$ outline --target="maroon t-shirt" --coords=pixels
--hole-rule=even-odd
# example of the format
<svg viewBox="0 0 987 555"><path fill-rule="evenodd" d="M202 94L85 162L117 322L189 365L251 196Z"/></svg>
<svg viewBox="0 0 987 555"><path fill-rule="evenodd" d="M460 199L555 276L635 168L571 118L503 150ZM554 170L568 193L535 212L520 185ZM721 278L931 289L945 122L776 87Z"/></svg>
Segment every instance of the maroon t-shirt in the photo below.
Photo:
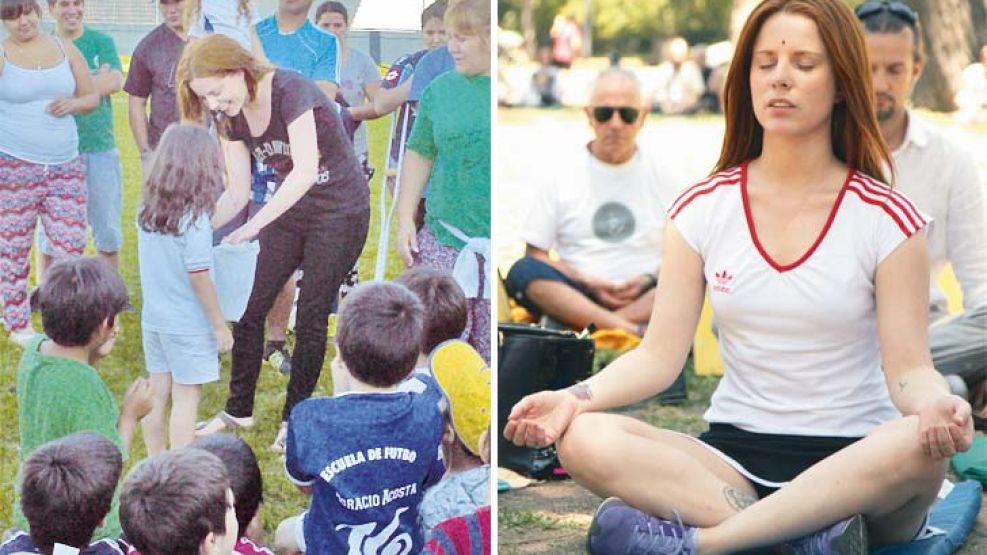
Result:
<svg viewBox="0 0 987 555"><path fill-rule="evenodd" d="M272 112L268 127L259 137L253 137L242 113L230 119L227 138L232 141L243 141L256 159L275 170L281 183L293 167L287 126L307 111L312 110L315 120L319 154L319 171L316 183L292 209L292 213L302 212L307 216L322 214L356 214L369 211L369 190L362 171L340 119L331 102L316 84L299 73L290 70L276 69L272 81Z"/></svg>
<svg viewBox="0 0 987 555"><path fill-rule="evenodd" d="M186 43L163 23L145 37L138 45L132 57L124 89L129 95L149 99L150 109L148 132L148 142L151 149L155 148L161 136L168 125L179 121L179 114L177 105L176 68Z"/></svg>

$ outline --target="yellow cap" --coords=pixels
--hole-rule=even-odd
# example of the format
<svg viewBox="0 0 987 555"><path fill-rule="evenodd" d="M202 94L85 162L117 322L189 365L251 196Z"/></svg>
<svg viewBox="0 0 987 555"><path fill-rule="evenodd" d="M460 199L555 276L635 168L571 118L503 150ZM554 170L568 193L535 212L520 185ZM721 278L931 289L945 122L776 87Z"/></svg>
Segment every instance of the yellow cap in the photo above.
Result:
<svg viewBox="0 0 987 555"><path fill-rule="evenodd" d="M479 439L483 432L489 428L491 421L491 373L488 365L472 346L459 339L444 341L434 349L430 356L430 366L432 374L442 389L450 404L450 413L456 434L470 452L479 456Z"/></svg>

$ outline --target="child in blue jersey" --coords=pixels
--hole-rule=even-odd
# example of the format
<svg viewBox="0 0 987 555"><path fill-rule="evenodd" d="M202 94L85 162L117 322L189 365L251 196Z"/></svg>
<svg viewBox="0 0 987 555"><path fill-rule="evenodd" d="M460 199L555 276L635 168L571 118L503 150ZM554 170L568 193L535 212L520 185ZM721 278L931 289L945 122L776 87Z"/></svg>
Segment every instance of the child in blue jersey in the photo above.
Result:
<svg viewBox="0 0 987 555"><path fill-rule="evenodd" d="M377 553L419 553L425 544L417 525L417 509L424 490L439 481L444 470L438 455L442 432L442 416L432 398L396 389L413 370L420 350L424 307L413 293L399 284L373 281L359 286L351 292L341 312L337 346L343 364L334 364L335 398L311 398L296 405L289 418L285 467L291 480L313 496L307 513L283 521L277 531L276 544L278 553L344 554Z"/></svg>
<svg viewBox="0 0 987 555"><path fill-rule="evenodd" d="M144 189L138 216L138 250L143 299L142 316L143 349L154 397L153 409L142 423L148 454L153 455L166 450L166 420L171 449L187 446L195 438L195 425L202 384L219 380L218 354L232 349L233 339L222 314L210 273L213 263L211 216L214 212L216 191L222 190L223 171L218 146L205 128L188 125L172 125L164 133ZM171 401L170 420L167 414L169 397Z"/></svg>

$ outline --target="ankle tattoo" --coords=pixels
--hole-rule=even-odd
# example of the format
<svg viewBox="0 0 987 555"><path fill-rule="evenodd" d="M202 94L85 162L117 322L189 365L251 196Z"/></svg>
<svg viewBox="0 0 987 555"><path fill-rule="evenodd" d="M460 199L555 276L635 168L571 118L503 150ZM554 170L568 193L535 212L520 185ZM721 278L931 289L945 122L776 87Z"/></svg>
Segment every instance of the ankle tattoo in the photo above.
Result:
<svg viewBox="0 0 987 555"><path fill-rule="evenodd" d="M757 499L730 486L726 486L723 490L724 497L729 506L738 512L743 510L756 502Z"/></svg>

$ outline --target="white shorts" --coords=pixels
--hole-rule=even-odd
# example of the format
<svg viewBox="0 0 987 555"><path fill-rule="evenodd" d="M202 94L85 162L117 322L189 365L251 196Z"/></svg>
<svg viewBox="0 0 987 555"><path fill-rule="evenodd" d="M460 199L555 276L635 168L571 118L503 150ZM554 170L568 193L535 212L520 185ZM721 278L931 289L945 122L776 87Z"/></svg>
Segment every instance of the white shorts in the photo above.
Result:
<svg viewBox="0 0 987 555"><path fill-rule="evenodd" d="M181 335L151 331L144 328L143 333L143 346L146 367L149 373L171 373L173 382L184 385L198 385L219 380L219 351L214 334Z"/></svg>
<svg viewBox="0 0 987 555"><path fill-rule="evenodd" d="M298 550L302 552L307 552L306 544L304 534L304 521L309 511L305 511L297 517L295 529L295 539Z"/></svg>

